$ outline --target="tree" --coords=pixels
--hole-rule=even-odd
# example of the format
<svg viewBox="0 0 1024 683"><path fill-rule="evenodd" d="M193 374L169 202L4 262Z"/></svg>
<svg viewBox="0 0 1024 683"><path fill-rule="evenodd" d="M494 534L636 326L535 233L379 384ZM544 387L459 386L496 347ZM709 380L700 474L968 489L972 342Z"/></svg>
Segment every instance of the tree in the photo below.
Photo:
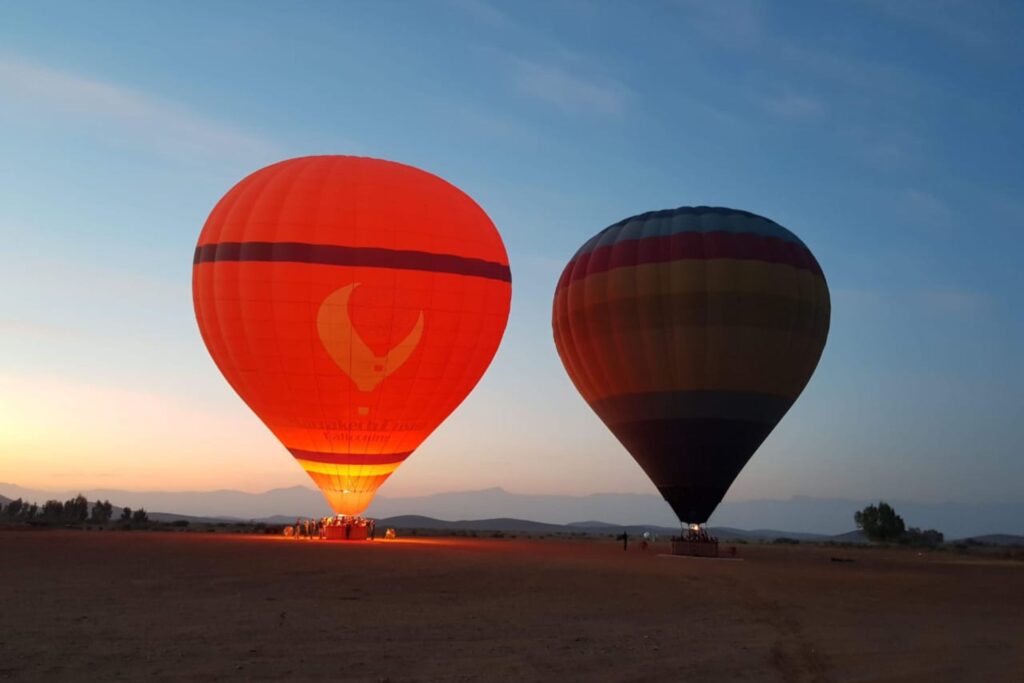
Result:
<svg viewBox="0 0 1024 683"><path fill-rule="evenodd" d="M24 503L21 498L9 502L4 511L4 515L9 519L17 519L21 514L24 507Z"/></svg>
<svg viewBox="0 0 1024 683"><path fill-rule="evenodd" d="M64 504L57 500L49 500L44 503L42 510L43 519L48 522L57 522L63 520L64 516Z"/></svg>
<svg viewBox="0 0 1024 683"><path fill-rule="evenodd" d="M90 517L90 521L99 524L106 524L112 516L112 504L108 501L102 502L98 500L93 504Z"/></svg>
<svg viewBox="0 0 1024 683"><path fill-rule="evenodd" d="M122 522L126 522L131 521L132 515L132 511L130 507L124 507L121 514L120 519Z"/></svg>
<svg viewBox="0 0 1024 683"><path fill-rule="evenodd" d="M73 522L84 522L88 519L89 513L89 505L87 499L80 494L64 503L64 517L66 521Z"/></svg>
<svg viewBox="0 0 1024 683"><path fill-rule="evenodd" d="M854 514L854 520L858 528L861 528L870 541L888 542L899 541L905 532L905 524L902 518L896 514L894 509L886 503L880 501L878 505L870 505Z"/></svg>
<svg viewBox="0 0 1024 683"><path fill-rule="evenodd" d="M132 521L134 522L143 523L148 522L148 515L144 508L140 508L132 514Z"/></svg>

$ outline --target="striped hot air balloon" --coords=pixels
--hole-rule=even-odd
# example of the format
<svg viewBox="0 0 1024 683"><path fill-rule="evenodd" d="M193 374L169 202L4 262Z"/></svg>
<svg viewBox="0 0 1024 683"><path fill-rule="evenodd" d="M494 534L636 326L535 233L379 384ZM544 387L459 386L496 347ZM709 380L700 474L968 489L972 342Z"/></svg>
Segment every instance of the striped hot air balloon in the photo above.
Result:
<svg viewBox="0 0 1024 683"><path fill-rule="evenodd" d="M321 156L288 160L263 168L239 182L216 205L202 230L194 257L193 296L198 325L211 355L229 383L293 455L339 514L358 515L368 506L377 488L464 399L487 369L503 335L509 311L511 287L508 261L502 240L488 216L471 198L444 180L410 166L368 158Z"/></svg>
<svg viewBox="0 0 1024 683"><path fill-rule="evenodd" d="M811 252L792 232L768 219L745 211L710 207L687 207L641 214L615 223L586 242L566 266L557 285L553 309L553 333L559 355L577 389L652 480L682 522L705 523L745 464L801 393L813 373L825 345L830 319L830 298L824 275Z"/></svg>

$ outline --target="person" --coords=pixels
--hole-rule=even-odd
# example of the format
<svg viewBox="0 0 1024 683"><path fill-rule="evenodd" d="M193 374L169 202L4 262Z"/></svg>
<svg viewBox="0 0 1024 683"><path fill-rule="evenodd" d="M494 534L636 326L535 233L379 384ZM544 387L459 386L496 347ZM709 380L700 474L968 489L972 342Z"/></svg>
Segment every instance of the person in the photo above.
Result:
<svg viewBox="0 0 1024 683"><path fill-rule="evenodd" d="M620 537L620 538L623 542L623 549L625 552L628 548L628 533L624 530Z"/></svg>
<svg viewBox="0 0 1024 683"><path fill-rule="evenodd" d="M294 528L294 533L293 537L297 539L301 536L301 519L297 518L294 525L293 530Z"/></svg>
<svg viewBox="0 0 1024 683"><path fill-rule="evenodd" d="M369 536L370 540L374 540L375 536L375 522L372 518L369 522Z"/></svg>

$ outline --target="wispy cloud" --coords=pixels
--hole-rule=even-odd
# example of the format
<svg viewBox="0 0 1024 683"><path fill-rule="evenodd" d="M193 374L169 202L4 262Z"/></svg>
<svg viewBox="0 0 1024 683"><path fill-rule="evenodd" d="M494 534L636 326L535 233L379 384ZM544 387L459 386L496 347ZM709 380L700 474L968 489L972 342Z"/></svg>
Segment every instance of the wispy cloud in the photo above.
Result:
<svg viewBox="0 0 1024 683"><path fill-rule="evenodd" d="M5 102L6 117L17 116L30 123L47 122L59 117L61 126L69 129L92 128L90 132L105 133L106 141L115 144L129 144L177 157L197 156L267 157L275 154L275 146L260 137L207 117L180 104L122 85L46 66L0 57L0 96Z"/></svg>
<svg viewBox="0 0 1024 683"><path fill-rule="evenodd" d="M926 146L916 133L904 128L883 125L873 121L870 126L862 123L844 128L843 134L847 139L853 155L876 171L888 174L898 173L902 175L919 170L926 162L927 153Z"/></svg>
<svg viewBox="0 0 1024 683"><path fill-rule="evenodd" d="M674 4L681 9L688 23L695 27L709 41L729 48L740 49L750 48L760 42L765 32L765 3L761 0L718 0L711 2L703 0L675 0Z"/></svg>
<svg viewBox="0 0 1024 683"><path fill-rule="evenodd" d="M771 114L779 118L794 121L802 121L820 118L825 113L825 105L818 99L793 93L785 93L763 99L763 106Z"/></svg>
<svg viewBox="0 0 1024 683"><path fill-rule="evenodd" d="M933 289L921 293L921 297L928 308L937 313L962 315L983 311L989 304L989 299L980 293L961 289L954 289Z"/></svg>
<svg viewBox="0 0 1024 683"><path fill-rule="evenodd" d="M584 76L557 65L519 58L515 58L513 62L514 80L520 92L570 113L594 113L606 116L620 117L626 110L633 93L626 85L609 78Z"/></svg>
<svg viewBox="0 0 1024 683"><path fill-rule="evenodd" d="M446 4L460 12L490 27L503 29L512 27L516 24L509 16L493 5L488 3L484 0L446 0Z"/></svg>
<svg viewBox="0 0 1024 683"><path fill-rule="evenodd" d="M932 232L943 233L948 233L954 225L954 213L945 202L930 192L909 188L902 191L898 197L899 212L919 227L925 228Z"/></svg>
<svg viewBox="0 0 1024 683"><path fill-rule="evenodd" d="M68 330L62 326L17 319L0 319L0 336L9 339L13 337L35 340L60 338L68 334Z"/></svg>
<svg viewBox="0 0 1024 683"><path fill-rule="evenodd" d="M987 57L1007 57L1017 51L1009 49L1019 45L1019 27L1024 19L1024 10L1018 2L993 2L985 3L974 0L903 0L896 2L885 0L861 0L887 17L936 36L970 53Z"/></svg>

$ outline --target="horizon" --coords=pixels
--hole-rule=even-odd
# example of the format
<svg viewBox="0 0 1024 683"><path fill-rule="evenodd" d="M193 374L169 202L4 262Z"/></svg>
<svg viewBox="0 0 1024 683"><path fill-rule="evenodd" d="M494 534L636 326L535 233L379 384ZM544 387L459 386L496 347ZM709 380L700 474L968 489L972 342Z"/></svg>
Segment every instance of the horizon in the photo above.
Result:
<svg viewBox="0 0 1024 683"><path fill-rule="evenodd" d="M279 486L255 490L238 488L184 489L151 489L115 488L99 486L89 487L74 487L62 489L43 489L22 485L7 481L0 481L0 495L3 495L4 486L50 494L70 494L90 492L121 492L137 494L217 493L221 492L238 493L256 496L272 492L298 489L318 493L318 487L305 483L298 483L287 486ZM847 501L852 503L871 502L889 502L928 505L972 505L976 504L999 505L1024 505L1024 500L959 501L951 499L928 501L894 497L888 498L825 496L795 493L784 497L774 498L751 498L743 499L727 498L732 503L787 502L805 500ZM441 490L420 494L393 496L379 494L374 498L391 499L407 499L470 493L479 493L496 491L522 497L552 497L579 498L603 496L646 496L661 499L657 491L625 491L601 490L582 493L537 493L513 490L503 486L497 485L478 488Z"/></svg>
<svg viewBox="0 0 1024 683"><path fill-rule="evenodd" d="M39 490L264 491L313 484L291 456L225 382L200 339L190 297L192 258L198 234L215 203L242 177L277 160L319 153L363 155L409 163L454 183L486 210L503 238L512 270L512 311L502 344L480 383L379 491L386 500L494 488L534 495L658 494L643 472L578 394L558 359L552 338L551 305L559 273L578 247L604 227L644 211L689 205L730 206L764 215L796 233L817 256L832 291L832 330L818 368L800 398L752 458L724 499L726 503L811 498L973 504L1022 502L1024 423L1024 316L1019 305L1024 166L1016 151L1024 145L1019 76L1024 49L1011 28L1024 20L1021 8L949 3L940 13L868 2L851 5L675 2L631 8L452 0L400 6L310 4L304 11L226 3L184 11L119 4L54 3L48 13L10 4L0 8L0 141L0 232L8 246L0 296L0 477Z"/></svg>
<svg viewBox="0 0 1024 683"><path fill-rule="evenodd" d="M486 489L438 492L406 497L377 496L368 513L379 520L402 516L420 516L444 521L508 519L563 525L592 521L623 526L675 527L679 522L658 493L593 493L581 495L524 494L493 486ZM235 490L195 491L131 491L110 489L54 491L40 491L0 481L0 496L13 499L31 494L41 494L23 500L34 503L84 494L90 500L104 498L117 507L143 508L154 514L188 517L252 520L309 516L318 517L330 511L316 488L299 485L253 493ZM787 499L724 500L708 522L709 527L754 531L763 530L827 536L842 535L855 529L853 513L876 500L794 496ZM922 503L895 498L886 500L903 516L908 526L937 529L951 539L1004 535L1024 538L1024 503L1002 502L974 503L939 502Z"/></svg>

